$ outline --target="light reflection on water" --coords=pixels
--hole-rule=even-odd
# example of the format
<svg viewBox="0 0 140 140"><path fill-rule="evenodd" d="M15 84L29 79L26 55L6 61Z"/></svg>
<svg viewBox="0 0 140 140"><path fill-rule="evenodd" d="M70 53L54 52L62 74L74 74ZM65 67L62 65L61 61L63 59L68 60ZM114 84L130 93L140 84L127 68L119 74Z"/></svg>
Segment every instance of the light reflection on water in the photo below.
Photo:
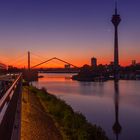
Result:
<svg viewBox="0 0 140 140"><path fill-rule="evenodd" d="M40 88L43 87L47 88L48 92L49 92L64 100L76 111L82 112L86 117L89 122L99 125L104 129L111 140L136 140L140 139L140 132L139 134L140 126L140 81L119 81L119 83L115 83L114 81L110 81L102 83L96 82L82 82L74 81L70 80L71 74L40 74L45 76L38 81L40 82L34 82L35 85Z"/></svg>

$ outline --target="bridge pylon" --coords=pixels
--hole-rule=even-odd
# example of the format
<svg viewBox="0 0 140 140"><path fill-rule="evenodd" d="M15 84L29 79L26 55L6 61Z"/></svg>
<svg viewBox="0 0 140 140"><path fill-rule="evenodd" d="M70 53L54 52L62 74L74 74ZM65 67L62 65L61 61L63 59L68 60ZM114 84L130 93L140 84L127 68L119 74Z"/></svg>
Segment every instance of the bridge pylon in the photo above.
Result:
<svg viewBox="0 0 140 140"><path fill-rule="evenodd" d="M30 70L30 51L28 51L28 70Z"/></svg>

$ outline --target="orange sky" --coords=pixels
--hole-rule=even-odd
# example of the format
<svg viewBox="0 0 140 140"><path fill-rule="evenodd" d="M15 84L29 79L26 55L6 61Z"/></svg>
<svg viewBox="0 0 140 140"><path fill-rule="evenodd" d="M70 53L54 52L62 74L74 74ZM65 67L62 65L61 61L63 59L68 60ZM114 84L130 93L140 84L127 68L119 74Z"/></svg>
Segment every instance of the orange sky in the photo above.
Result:
<svg viewBox="0 0 140 140"><path fill-rule="evenodd" d="M90 3L84 0L84 3L80 0L77 6L76 2L68 1L60 3L57 2L58 0L49 4L43 0L44 3L40 2L41 0L35 2L33 1L23 1L23 3L16 1L18 2L13 3L12 1L6 2L0 1L0 11L1 15L0 30L0 61L7 65L11 65L19 67L27 67L27 50L40 56L39 58L31 53L31 66L43 61L49 59L53 57L57 57L64 60L69 62L77 66L81 66L85 64L90 64L91 57L96 57L98 64L108 64L113 61L114 43L114 28L111 22L111 18L114 13L114 1L102 1L102 6L99 0L95 0ZM120 15L122 20L119 26L119 31L118 29L119 37L119 61L121 65L130 65L132 60L137 60L135 61L140 62L140 58L139 54L140 50L140 32L139 27L140 23L139 16L140 10L138 1L125 2L119 1L118 12ZM53 61L45 65L42 65L42 67L62 67L65 65L62 63Z"/></svg>
<svg viewBox="0 0 140 140"><path fill-rule="evenodd" d="M79 67L83 66L85 64L89 64L90 66L90 58L93 57L92 55L91 57L83 58L79 57L71 58L65 58L60 57L60 59L62 59L70 63ZM22 68L25 67L27 68L27 56L25 55L24 57L18 60L14 59L8 60L10 59L3 58L4 61L3 62L8 65L11 65ZM38 66L38 68L43 68L64 67L65 64L62 62L57 61L59 60L53 60L49 62L42 65ZM129 65L130 65L132 60L133 56L130 55L132 54L128 55L127 54L124 58L121 54L120 59L120 64L124 66ZM113 59L112 57L108 55L109 56L101 56L103 57L99 56L95 58L97 58L97 63L100 64L109 64ZM31 66L33 66L42 62L51 58L52 57L48 58L38 58L32 57L31 60ZM139 55L137 54L134 59L139 60Z"/></svg>

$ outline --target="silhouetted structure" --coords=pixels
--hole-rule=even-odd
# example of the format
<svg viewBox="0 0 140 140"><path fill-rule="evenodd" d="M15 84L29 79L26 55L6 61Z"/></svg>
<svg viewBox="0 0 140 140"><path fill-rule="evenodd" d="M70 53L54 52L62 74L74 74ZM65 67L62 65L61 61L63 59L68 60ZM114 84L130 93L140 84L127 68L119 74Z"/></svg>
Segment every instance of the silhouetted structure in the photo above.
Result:
<svg viewBox="0 0 140 140"><path fill-rule="evenodd" d="M22 71L23 75L23 79L29 82L33 81L37 81L38 79L38 71L36 70L30 70L26 69Z"/></svg>
<svg viewBox="0 0 140 140"><path fill-rule="evenodd" d="M5 64L1 63L0 64L0 74L2 74L6 72L7 68L7 66Z"/></svg>
<svg viewBox="0 0 140 140"><path fill-rule="evenodd" d="M28 50L28 70L30 70L30 52Z"/></svg>
<svg viewBox="0 0 140 140"><path fill-rule="evenodd" d="M54 57L52 58L47 60L35 65L30 68L33 69L41 65L53 60L57 60L71 66L75 68L80 68L68 62L56 57Z"/></svg>
<svg viewBox="0 0 140 140"><path fill-rule="evenodd" d="M132 60L132 65L135 66L136 64L136 60Z"/></svg>
<svg viewBox="0 0 140 140"><path fill-rule="evenodd" d="M65 64L64 67L65 69L69 69L70 68L70 64Z"/></svg>
<svg viewBox="0 0 140 140"><path fill-rule="evenodd" d="M121 21L120 15L117 13L117 1L115 4L115 13L112 17L112 20L111 20L115 28L115 32L114 45L114 78L117 79L118 79L118 75L119 65L119 58L118 43L118 26Z"/></svg>
<svg viewBox="0 0 140 140"><path fill-rule="evenodd" d="M91 60L91 65L92 67L96 67L97 65L97 59L94 57L92 57Z"/></svg>
<svg viewBox="0 0 140 140"><path fill-rule="evenodd" d="M23 75L23 79L29 82L33 81L37 81L38 79L38 71L36 70L31 69L30 65L31 67L30 60L30 53L28 50L28 69L23 69L22 71Z"/></svg>

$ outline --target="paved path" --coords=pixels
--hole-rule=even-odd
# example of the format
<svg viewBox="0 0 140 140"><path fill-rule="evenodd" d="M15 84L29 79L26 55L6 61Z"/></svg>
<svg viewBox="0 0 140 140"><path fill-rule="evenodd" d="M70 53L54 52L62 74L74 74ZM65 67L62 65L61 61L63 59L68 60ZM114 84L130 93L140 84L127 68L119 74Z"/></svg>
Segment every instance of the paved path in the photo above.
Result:
<svg viewBox="0 0 140 140"><path fill-rule="evenodd" d="M62 137L60 133L56 127L52 119L44 110L44 109L38 99L35 95L34 93L28 93L27 89L25 89L23 90L22 101L22 114L21 131L21 140L62 140Z"/></svg>

